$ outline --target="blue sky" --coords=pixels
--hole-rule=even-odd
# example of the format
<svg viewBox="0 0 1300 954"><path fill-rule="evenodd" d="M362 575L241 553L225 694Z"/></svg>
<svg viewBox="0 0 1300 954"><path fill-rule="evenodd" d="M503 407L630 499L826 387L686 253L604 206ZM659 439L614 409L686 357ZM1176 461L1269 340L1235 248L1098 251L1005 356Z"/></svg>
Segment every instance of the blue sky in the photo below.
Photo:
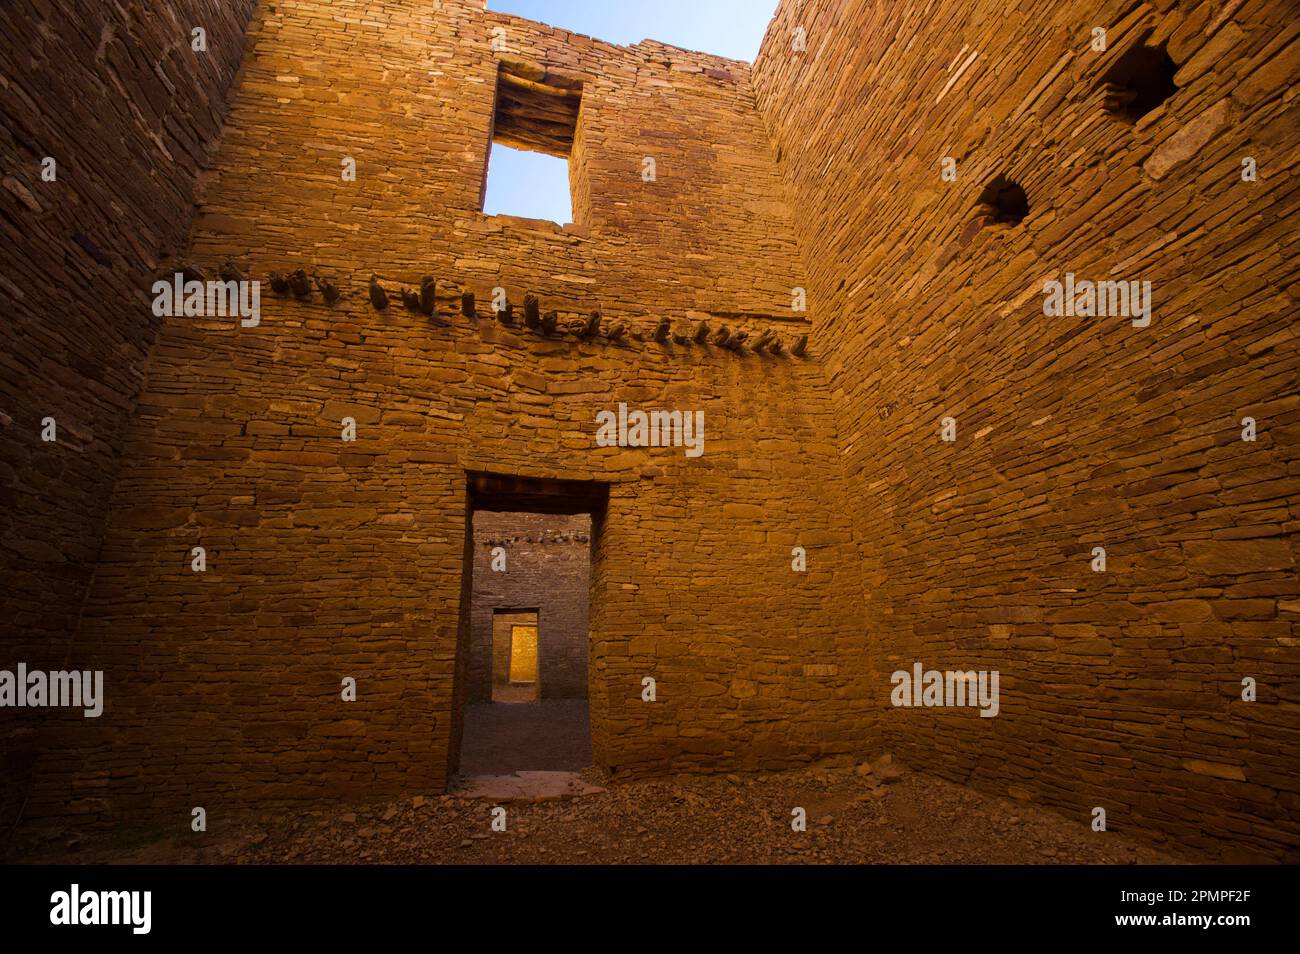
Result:
<svg viewBox="0 0 1300 954"><path fill-rule="evenodd" d="M630 45L645 39L653 39L676 46L748 61L754 60L769 22L777 7L777 0L488 0L488 10L516 15L622 45Z"/></svg>
<svg viewBox="0 0 1300 954"><path fill-rule="evenodd" d="M488 10L512 14L622 45L630 45L646 39L741 60L753 61L778 0L488 0ZM494 145L490 161L485 213L503 213L566 223L572 220L566 161L553 157Z"/></svg>
<svg viewBox="0 0 1300 954"><path fill-rule="evenodd" d="M563 159L536 152L517 150L494 143L489 160L487 189L483 209L488 215L505 214L568 223L572 221L568 163Z"/></svg>

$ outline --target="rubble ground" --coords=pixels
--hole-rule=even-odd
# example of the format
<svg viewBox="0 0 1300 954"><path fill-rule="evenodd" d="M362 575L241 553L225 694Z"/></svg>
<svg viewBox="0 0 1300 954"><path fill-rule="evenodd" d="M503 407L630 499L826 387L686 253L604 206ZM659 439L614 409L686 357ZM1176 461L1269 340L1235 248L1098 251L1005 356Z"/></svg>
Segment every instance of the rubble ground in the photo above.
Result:
<svg viewBox="0 0 1300 954"><path fill-rule="evenodd" d="M250 810L226 817L210 811L208 832L159 837L156 828L131 844L119 834L83 838L55 828L23 832L9 848L10 861L94 863L150 863L663 864L767 864L771 863L886 864L1136 864L1177 863L1186 860L1120 831L1094 832L1085 814L1076 821L1028 803L989 795L928 775L906 771L886 757L856 767L748 775L680 775L665 779L614 782L594 768L573 776L565 791L586 792L578 797L556 797L553 778L531 795L514 790L501 800L473 779L483 797L443 795L284 813ZM792 831L793 808L806 811L807 830ZM505 807L505 831L492 830L493 808Z"/></svg>

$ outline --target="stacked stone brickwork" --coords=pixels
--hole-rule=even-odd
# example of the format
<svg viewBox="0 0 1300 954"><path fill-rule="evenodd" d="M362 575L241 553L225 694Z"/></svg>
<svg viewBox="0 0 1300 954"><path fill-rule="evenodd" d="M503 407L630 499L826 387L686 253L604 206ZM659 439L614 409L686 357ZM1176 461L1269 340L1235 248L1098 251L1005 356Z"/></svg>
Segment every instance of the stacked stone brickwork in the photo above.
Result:
<svg viewBox="0 0 1300 954"><path fill-rule="evenodd" d="M486 629L468 610L486 550L473 534L475 474L588 483L609 498L591 520L586 656L594 761L620 775L762 769L891 749L912 766L1053 807L1087 826L1104 807L1109 828L1227 858L1294 858L1300 850L1297 527L1300 491L1296 241L1300 27L1292 4L1270 0L880 4L784 0L754 66L647 41L625 48L483 9L483 0L278 0L257 5L174 0L149 17L137 5L21 1L6 11L6 152L0 221L18 254L0 284L16 328L0 377L6 638L19 659L106 670L105 715L51 717L27 812L124 823L236 806L440 791L457 764L461 710L486 678L471 662ZM229 318L152 319L150 273L178 244L200 181L187 256L210 272L229 258L260 280L302 267L343 292L337 304L265 294L255 328ZM571 226L481 212L502 68L529 94L503 104L503 137L570 147ZM618 408L705 413L705 453L596 445L597 414ZM891 705L892 672L924 669L998 672L1000 710ZM1066 278L1151 283L1150 322L1047 312L1044 286ZM773 354L692 341L698 322L749 334L814 335L807 355ZM574 129L547 127L528 105L581 88ZM398 292L437 278L436 316L404 307ZM550 332L521 323L526 292L555 314ZM1138 90L1128 54L1141 45L1146 66L1172 74ZM195 60L181 39L191 20L206 26L211 53ZM62 159L57 193L38 176L46 151ZM60 444L37 442L46 414L59 420ZM511 323L489 309L497 288L514 304ZM220 107L243 48L225 127ZM602 332L577 333L594 310Z"/></svg>
<svg viewBox="0 0 1300 954"><path fill-rule="evenodd" d="M0 668L59 666L77 654L68 646L96 559L127 424L161 320L154 318L145 293L160 262L184 248L197 178L221 129L227 90L236 73L254 0L155 0L149 3L98 3L73 0L10 0L0 16L0 70L5 95L0 103L0 230L5 248L0 276L0 306L5 316L5 344L0 356ZM0 820L8 816L10 785L24 774L6 755L39 747L21 713L9 713L0 729ZM206 52L194 51L192 30L205 27ZM53 419L55 442L42 441L48 417Z"/></svg>
<svg viewBox="0 0 1300 954"><path fill-rule="evenodd" d="M480 511L474 514L473 613L469 668L469 702L490 701L493 679L493 615L508 609L535 610L539 629L539 689L541 698L583 698L587 697L588 624L591 518L585 515L574 516ZM494 549L501 547L504 570L492 570Z"/></svg>
<svg viewBox="0 0 1300 954"><path fill-rule="evenodd" d="M125 454L100 565L83 615L80 665L106 669L107 710L92 729L69 726L66 750L48 755L29 813L78 813L127 822L143 814L322 797L379 797L440 789L455 758L454 677L467 536L467 471L607 482L610 501L592 550L590 697L595 761L620 773L776 767L877 749L854 541L846 521L832 400L816 360L652 339L657 318L788 332L805 322L790 310L792 288L803 285L795 239L744 64L646 42L626 49L482 10L482 4L298 0L265 5L251 34L220 155L204 191L190 256L204 266L233 258L256 277L299 266L331 279L346 295L337 305L265 295L257 328L229 319L169 319L154 351ZM577 164L591 185L581 222L572 230L479 212L499 57L507 55L585 77ZM596 447L596 414L622 403L642 408L705 413L704 455L689 459L682 448ZM395 292L429 274L439 279L439 320L402 308ZM581 341L565 327L594 309L642 336ZM530 290L563 321L551 336L519 327L519 305ZM513 328L496 321L486 306L499 285L517 306ZM371 273L387 286L393 305L379 312L366 297ZM478 319L460 315L461 292L476 293ZM808 572L791 571L793 547L807 547ZM643 156L658 156L656 182L642 180ZM207 550L207 572L190 570L193 546ZM509 51L492 50L494 26L505 26ZM340 700L344 678L356 679L357 702ZM641 701L645 677L657 680L656 702ZM356 182L339 176L346 157L356 159ZM341 440L344 417L356 421L356 441Z"/></svg>
<svg viewBox="0 0 1300 954"><path fill-rule="evenodd" d="M982 4L950 0L924 5L785 0L753 68L759 105L777 148L798 230L819 347L825 354L864 552L865 612L880 656L872 699L887 701L894 669L1001 670L1001 715L983 720L974 709L887 708L885 736L906 761L1000 792L1053 805L1086 824L1100 805L1111 829L1174 838L1186 848L1240 857L1295 855L1300 845L1297 519L1300 506L1300 351L1297 347L1297 76L1300 72L1300 24L1293 4L1260 0ZM1147 328L1122 317L1046 317L1043 285L1069 271L1080 278L1151 281L1153 309ZM1141 40L1166 49L1176 68L1174 95L1134 124L1107 112L1104 79L1118 57ZM1019 226L987 227L976 209L983 188L1000 174L1024 186L1030 210ZM956 442L940 440L943 417L956 420ZM1244 417L1257 421L1257 440L1242 440ZM1257 681L1258 701L1242 700L1245 678ZM1106 549L1106 571L1093 572L1094 547ZM956 159L956 181L942 179L944 157ZM1096 27L1108 32L1105 52L1092 48ZM1257 181L1242 180L1248 157L1257 165Z"/></svg>

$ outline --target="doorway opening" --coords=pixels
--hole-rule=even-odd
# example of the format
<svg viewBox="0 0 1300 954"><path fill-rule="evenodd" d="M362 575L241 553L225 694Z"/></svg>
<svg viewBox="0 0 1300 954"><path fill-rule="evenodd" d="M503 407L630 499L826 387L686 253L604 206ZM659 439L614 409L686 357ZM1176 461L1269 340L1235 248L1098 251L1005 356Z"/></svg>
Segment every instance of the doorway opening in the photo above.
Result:
<svg viewBox="0 0 1300 954"><path fill-rule="evenodd" d="M608 485L594 482L542 480L473 473L468 475L466 544L449 776L498 776L524 772L577 772L593 763L588 678L591 669L589 628L593 556L608 497Z"/></svg>
<svg viewBox="0 0 1300 954"><path fill-rule="evenodd" d="M538 652L538 614L537 610L525 611L492 609L492 675L491 702L519 703L536 702L540 698Z"/></svg>

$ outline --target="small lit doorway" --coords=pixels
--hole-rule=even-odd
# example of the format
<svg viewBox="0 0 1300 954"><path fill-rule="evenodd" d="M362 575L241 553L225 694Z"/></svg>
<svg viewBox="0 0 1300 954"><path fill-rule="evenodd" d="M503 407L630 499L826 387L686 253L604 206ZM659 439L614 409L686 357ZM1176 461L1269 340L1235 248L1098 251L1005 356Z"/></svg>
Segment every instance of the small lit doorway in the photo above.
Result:
<svg viewBox="0 0 1300 954"><path fill-rule="evenodd" d="M538 611L531 610L493 609L492 638L493 673L491 696L493 703L535 703L540 697Z"/></svg>

